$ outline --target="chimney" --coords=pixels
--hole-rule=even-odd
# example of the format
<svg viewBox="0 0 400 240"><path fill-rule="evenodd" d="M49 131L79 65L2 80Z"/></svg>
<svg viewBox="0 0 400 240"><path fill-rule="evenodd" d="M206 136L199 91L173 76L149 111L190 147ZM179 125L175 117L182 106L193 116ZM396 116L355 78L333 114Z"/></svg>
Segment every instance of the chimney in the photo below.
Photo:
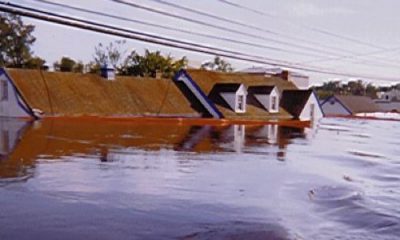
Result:
<svg viewBox="0 0 400 240"><path fill-rule="evenodd" d="M154 78L158 79L162 79L162 75L164 74L160 71L156 71L156 77Z"/></svg>
<svg viewBox="0 0 400 240"><path fill-rule="evenodd" d="M101 76L106 79L110 81L116 80L115 79L115 69L106 64L104 64L101 68Z"/></svg>
<svg viewBox="0 0 400 240"><path fill-rule="evenodd" d="M288 81L289 81L290 74L288 70L283 70L280 75L282 75L280 77L285 80Z"/></svg>

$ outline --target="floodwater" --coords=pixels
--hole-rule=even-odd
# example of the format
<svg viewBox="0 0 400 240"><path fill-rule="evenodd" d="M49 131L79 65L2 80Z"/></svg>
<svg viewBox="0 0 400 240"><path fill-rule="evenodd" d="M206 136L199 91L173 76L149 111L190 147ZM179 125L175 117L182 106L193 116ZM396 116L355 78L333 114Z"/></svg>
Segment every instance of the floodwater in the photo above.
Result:
<svg viewBox="0 0 400 240"><path fill-rule="evenodd" d="M322 119L316 128L295 128L273 125L193 126L189 124L122 122L107 122L83 120L58 120L29 123L12 120L0 120L0 239L86 239L170 239L193 240L226 239L400 239L400 122L342 119Z"/></svg>

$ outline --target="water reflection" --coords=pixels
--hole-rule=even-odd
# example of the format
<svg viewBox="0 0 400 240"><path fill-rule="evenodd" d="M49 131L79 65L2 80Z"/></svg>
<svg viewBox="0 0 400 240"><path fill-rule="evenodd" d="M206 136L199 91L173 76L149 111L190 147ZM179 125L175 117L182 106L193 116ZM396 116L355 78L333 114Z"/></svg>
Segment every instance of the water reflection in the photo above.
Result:
<svg viewBox="0 0 400 240"><path fill-rule="evenodd" d="M32 123L21 121L2 120L0 124L0 178L18 178L31 176L36 160L52 160L61 159L67 156L97 156L101 162L111 162L119 158L118 155L133 154L135 150L150 151L157 151L164 149L180 152L209 153L218 152L234 152L238 153L251 152L253 148L262 147L269 148L270 152L276 154L277 159L285 160L285 149L292 139L305 137L304 129L272 125L212 125L197 126L167 123L163 124L156 124L141 122L130 123L125 122L88 121L66 120L46 120ZM128 154L120 152L129 149Z"/></svg>
<svg viewBox="0 0 400 240"><path fill-rule="evenodd" d="M115 122L95 120L48 120L31 123L18 121L2 121L0 125L0 239L82 239L144 239L397 239L400 229L399 178L400 166L397 136L400 132L396 122L359 121L344 119L324 119L317 129L288 127L272 125L191 125L186 122Z"/></svg>

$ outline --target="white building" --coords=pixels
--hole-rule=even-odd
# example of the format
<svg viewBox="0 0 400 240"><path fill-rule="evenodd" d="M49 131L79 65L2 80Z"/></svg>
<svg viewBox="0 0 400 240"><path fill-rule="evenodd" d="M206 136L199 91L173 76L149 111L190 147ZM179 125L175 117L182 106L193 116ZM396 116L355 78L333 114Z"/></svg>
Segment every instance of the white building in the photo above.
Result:
<svg viewBox="0 0 400 240"><path fill-rule="evenodd" d="M386 92L382 92L378 94L379 98L375 100L375 104L384 112L400 112L400 91L396 89L392 89L392 90Z"/></svg>
<svg viewBox="0 0 400 240"><path fill-rule="evenodd" d="M280 68L273 68L257 67L253 67L251 68L245 69L241 71L240 72L258 75L263 75L267 77L279 77L283 79L291 82L299 89L305 90L309 88L309 78L308 76L301 73L291 71Z"/></svg>

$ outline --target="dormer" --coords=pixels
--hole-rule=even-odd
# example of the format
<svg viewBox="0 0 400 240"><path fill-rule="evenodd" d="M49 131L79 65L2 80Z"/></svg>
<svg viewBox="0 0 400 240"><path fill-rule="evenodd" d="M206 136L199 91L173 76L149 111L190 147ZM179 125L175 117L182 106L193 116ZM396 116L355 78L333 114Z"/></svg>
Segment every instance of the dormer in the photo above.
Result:
<svg viewBox="0 0 400 240"><path fill-rule="evenodd" d="M271 113L278 113L279 111L279 107L280 103L279 102L280 96L278 88L275 86L250 86L248 89L248 94L250 95L258 102L260 106L266 110Z"/></svg>
<svg viewBox="0 0 400 240"><path fill-rule="evenodd" d="M229 108L233 111L237 113L246 113L247 93L247 89L245 85L240 83L219 83L215 84L209 95L210 98L218 104L224 105Z"/></svg>

